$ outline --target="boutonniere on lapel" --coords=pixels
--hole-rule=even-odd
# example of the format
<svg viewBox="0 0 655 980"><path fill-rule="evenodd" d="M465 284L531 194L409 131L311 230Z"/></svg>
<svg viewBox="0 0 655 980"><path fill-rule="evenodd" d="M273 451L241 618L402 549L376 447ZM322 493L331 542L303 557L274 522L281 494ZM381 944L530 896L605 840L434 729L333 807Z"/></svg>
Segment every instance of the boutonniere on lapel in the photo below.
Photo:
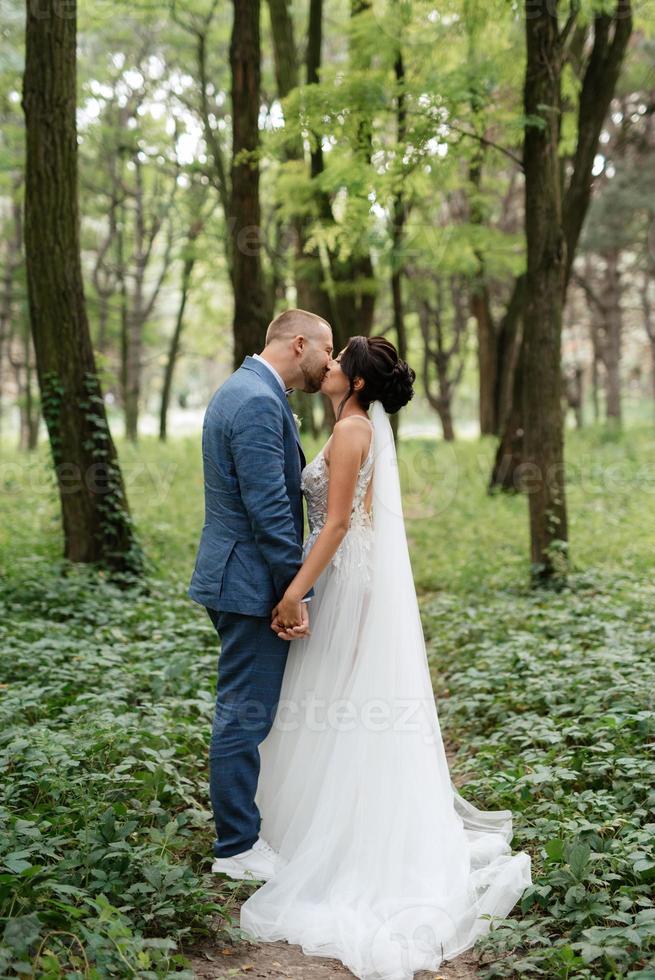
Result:
<svg viewBox="0 0 655 980"><path fill-rule="evenodd" d="M300 432L301 426L301 420L299 416L295 413L292 412L293 418L296 425L297 431Z"/></svg>

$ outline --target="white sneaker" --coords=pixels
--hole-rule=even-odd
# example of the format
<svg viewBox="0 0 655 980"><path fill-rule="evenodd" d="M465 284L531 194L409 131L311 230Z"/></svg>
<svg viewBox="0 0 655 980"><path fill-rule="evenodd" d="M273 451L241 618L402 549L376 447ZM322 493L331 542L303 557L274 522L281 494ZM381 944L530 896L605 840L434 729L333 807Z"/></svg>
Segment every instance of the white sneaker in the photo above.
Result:
<svg viewBox="0 0 655 980"><path fill-rule="evenodd" d="M239 854L224 858L215 858L212 867L212 872L225 874L234 879L241 880L255 880L268 881L286 861L260 836L251 848Z"/></svg>

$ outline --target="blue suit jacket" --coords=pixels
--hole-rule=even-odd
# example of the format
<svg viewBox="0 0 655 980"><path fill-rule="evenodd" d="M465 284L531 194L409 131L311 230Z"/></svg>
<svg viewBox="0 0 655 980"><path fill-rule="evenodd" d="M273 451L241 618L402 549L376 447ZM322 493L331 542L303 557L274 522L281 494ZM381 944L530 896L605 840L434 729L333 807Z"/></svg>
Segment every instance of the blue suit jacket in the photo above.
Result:
<svg viewBox="0 0 655 980"><path fill-rule="evenodd" d="M188 595L200 604L218 610L257 616L268 616L302 564L303 508L300 481L305 460L292 411L278 382L266 366L248 355L238 370L214 393L205 413L202 436L205 503L205 518Z"/></svg>

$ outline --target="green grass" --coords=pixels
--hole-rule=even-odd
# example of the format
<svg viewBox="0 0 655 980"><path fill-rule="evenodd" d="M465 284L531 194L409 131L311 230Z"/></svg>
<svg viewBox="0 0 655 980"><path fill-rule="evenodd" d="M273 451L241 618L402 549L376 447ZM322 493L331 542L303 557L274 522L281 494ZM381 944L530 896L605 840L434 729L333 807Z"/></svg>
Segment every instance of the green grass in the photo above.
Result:
<svg viewBox="0 0 655 980"><path fill-rule="evenodd" d="M654 834L655 596L652 573L655 544L655 436L646 425L616 435L599 428L570 433L568 443L569 507L573 569L569 589L531 594L528 582L527 506L524 497L489 497L484 490L494 447L492 441L448 445L417 440L402 446L401 461L409 535L441 720L449 741L459 746L456 765L468 778L464 793L485 809L508 807L516 813L514 846L531 850L535 884L511 918L496 927L482 946L489 976L655 978ZM202 520L202 482L198 439L183 440L164 447L146 438L138 448L119 446L131 504L150 565L144 588L123 593L92 572L61 563L59 516L47 451L27 458L6 451L0 459L0 773L0 938L0 976L189 976L179 950L202 937L237 935L230 914L239 885L217 889L208 871L213 830L208 806L206 760L215 684L216 638L208 619L185 595Z"/></svg>

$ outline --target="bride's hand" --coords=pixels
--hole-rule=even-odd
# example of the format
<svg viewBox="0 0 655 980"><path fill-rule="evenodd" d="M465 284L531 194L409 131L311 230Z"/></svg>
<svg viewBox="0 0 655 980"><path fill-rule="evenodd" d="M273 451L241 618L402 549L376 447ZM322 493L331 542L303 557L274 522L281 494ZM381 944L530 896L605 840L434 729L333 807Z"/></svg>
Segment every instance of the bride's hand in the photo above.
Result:
<svg viewBox="0 0 655 980"><path fill-rule="evenodd" d="M295 599L291 596L285 595L278 605L273 609L271 627L281 639L291 640L310 634L309 626L308 603Z"/></svg>

